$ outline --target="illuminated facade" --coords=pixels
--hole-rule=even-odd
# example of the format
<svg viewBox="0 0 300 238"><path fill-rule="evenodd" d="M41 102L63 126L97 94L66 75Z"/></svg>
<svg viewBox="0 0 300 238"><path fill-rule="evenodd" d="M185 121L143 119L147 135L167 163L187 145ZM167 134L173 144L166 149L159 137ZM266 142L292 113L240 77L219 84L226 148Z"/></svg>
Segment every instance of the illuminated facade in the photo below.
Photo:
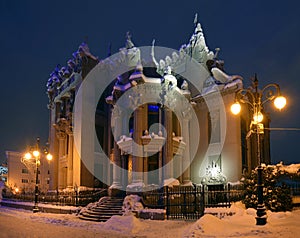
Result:
<svg viewBox="0 0 300 238"><path fill-rule="evenodd" d="M236 91L243 87L243 79L237 75L227 75L224 71L224 62L218 59L218 49L214 54L206 45L201 26L198 22L188 44L183 45L179 51L169 49L168 54L157 62L155 56L156 46L149 47L151 59L146 59L143 49L135 47L128 33L125 47L114 56L101 60L92 55L86 43L81 44L78 50L68 62L66 67L57 67L51 75L47 83L47 91L49 98L49 108L51 120L51 126L49 135L50 149L54 159L51 168L50 189L73 189L78 186L95 187L110 187L110 191L119 190L137 190L154 184L161 185L164 180L175 178L183 184L200 183L209 185L222 184L239 180L243 174L248 172L257 165L254 138L246 138L249 125L249 108L244 107L244 114L238 118L230 113L230 106L234 101ZM270 163L269 142L269 134L265 133L264 144L262 151L264 162ZM111 79L103 88L101 84L107 75ZM268 118L264 124L268 125Z"/></svg>
<svg viewBox="0 0 300 238"><path fill-rule="evenodd" d="M7 186L12 189L12 191L20 193L24 192L25 193L33 193L35 188L36 176L36 167L27 167L21 162L21 158L25 155L19 152L10 151L6 151L7 164L8 168L7 181ZM48 161L41 161L39 168L39 178L38 183L40 192L47 192L49 189L50 173L50 169Z"/></svg>

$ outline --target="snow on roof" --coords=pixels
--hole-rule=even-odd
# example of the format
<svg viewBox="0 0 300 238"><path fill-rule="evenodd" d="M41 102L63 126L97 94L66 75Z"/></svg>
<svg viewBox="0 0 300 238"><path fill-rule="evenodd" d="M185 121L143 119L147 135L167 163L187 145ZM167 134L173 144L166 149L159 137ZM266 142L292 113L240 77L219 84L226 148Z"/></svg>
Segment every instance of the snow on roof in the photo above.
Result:
<svg viewBox="0 0 300 238"><path fill-rule="evenodd" d="M296 164L284 165L283 162L281 162L275 165L267 165L263 164L264 168L265 167L273 168L274 169L273 173L276 173L278 171L284 171L288 173L295 174L299 173L300 171L300 164Z"/></svg>
<svg viewBox="0 0 300 238"><path fill-rule="evenodd" d="M280 170L287 171L285 172L292 173L296 173L300 172L300 164L293 164L287 165L283 165L283 163L280 163L275 166Z"/></svg>

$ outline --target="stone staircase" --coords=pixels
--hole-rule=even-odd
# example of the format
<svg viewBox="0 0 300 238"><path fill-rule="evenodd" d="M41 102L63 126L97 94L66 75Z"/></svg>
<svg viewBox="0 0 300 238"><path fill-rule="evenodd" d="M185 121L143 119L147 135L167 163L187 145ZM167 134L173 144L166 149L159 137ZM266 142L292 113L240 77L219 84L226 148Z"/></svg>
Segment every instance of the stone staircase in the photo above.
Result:
<svg viewBox="0 0 300 238"><path fill-rule="evenodd" d="M108 220L110 218L115 215L122 215L122 212L123 198L115 197L111 197L105 196L107 197L102 197L98 202L90 204L80 211L79 216L80 219L99 222L104 222Z"/></svg>

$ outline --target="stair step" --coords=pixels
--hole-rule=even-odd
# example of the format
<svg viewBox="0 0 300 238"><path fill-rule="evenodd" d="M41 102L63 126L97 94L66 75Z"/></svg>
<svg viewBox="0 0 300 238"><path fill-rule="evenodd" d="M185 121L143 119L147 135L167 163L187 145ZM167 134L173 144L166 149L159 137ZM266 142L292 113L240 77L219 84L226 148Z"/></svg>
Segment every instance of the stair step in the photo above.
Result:
<svg viewBox="0 0 300 238"><path fill-rule="evenodd" d="M120 214L123 212L119 211L93 211L89 210L91 211L87 211L84 213L99 215L111 215Z"/></svg>
<svg viewBox="0 0 300 238"><path fill-rule="evenodd" d="M120 214L107 215L99 216L94 216L86 214L84 215L80 215L79 218L84 220L99 221L104 221L104 222L108 220L113 216L120 216Z"/></svg>
<svg viewBox="0 0 300 238"><path fill-rule="evenodd" d="M123 202L116 202L118 201L112 202L113 201L109 202L102 202L99 204L108 204L106 205L115 204L123 204Z"/></svg>
<svg viewBox="0 0 300 238"><path fill-rule="evenodd" d="M101 222L105 222L109 219L94 218L82 216L79 216L79 220L80 219L88 221Z"/></svg>
<svg viewBox="0 0 300 238"><path fill-rule="evenodd" d="M123 207L119 205L113 206L105 206L104 204L102 205L93 207L96 208L105 208L112 209L117 208L121 208Z"/></svg>
<svg viewBox="0 0 300 238"><path fill-rule="evenodd" d="M112 206L110 207L119 206L123 206L123 204L118 203L110 204L105 203L107 204L101 203L103 204L99 204L96 206Z"/></svg>
<svg viewBox="0 0 300 238"><path fill-rule="evenodd" d="M123 207L121 206L116 206L118 205L114 206L108 206L102 205L100 206L95 206L90 208L93 209L91 208L96 209L120 209Z"/></svg>
<svg viewBox="0 0 300 238"><path fill-rule="evenodd" d="M86 217L99 218L108 220L109 219L113 216L120 216L123 214L91 214L85 213L87 214L83 214L80 216Z"/></svg>
<svg viewBox="0 0 300 238"><path fill-rule="evenodd" d="M78 218L89 221L104 222L111 218L112 216L117 215L122 215L122 211L123 199L119 198L107 197L103 197L98 204L97 204L91 207L80 214Z"/></svg>
<svg viewBox="0 0 300 238"><path fill-rule="evenodd" d="M104 219L108 219L112 216L116 214L106 214L108 215L104 214L93 214L87 213L83 213L80 215L84 217L95 218Z"/></svg>
<svg viewBox="0 0 300 238"><path fill-rule="evenodd" d="M100 204L96 207L106 206L107 207L113 207L111 208L118 206L116 207L121 207L124 205L122 204L117 203L115 204Z"/></svg>
<svg viewBox="0 0 300 238"><path fill-rule="evenodd" d="M110 213L108 212L114 213L122 211L122 209L113 209L115 210L107 209L93 209L89 210L90 212L99 213Z"/></svg>

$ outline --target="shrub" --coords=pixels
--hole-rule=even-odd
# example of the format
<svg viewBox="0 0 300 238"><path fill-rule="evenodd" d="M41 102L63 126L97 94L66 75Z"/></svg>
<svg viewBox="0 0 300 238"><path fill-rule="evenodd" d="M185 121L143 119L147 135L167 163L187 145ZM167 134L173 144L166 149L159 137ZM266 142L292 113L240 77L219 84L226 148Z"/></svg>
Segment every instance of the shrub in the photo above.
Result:
<svg viewBox="0 0 300 238"><path fill-rule="evenodd" d="M284 183L282 178L291 177L291 175L285 171L279 170L275 168L277 167L271 166L263 166L263 181L264 185L263 190L263 200L266 207L269 210L278 212L279 211L288 211L292 210L292 197L290 188ZM250 175L242 179L245 187L245 195L242 201L245 204L246 208L257 208L257 169L251 171Z"/></svg>

